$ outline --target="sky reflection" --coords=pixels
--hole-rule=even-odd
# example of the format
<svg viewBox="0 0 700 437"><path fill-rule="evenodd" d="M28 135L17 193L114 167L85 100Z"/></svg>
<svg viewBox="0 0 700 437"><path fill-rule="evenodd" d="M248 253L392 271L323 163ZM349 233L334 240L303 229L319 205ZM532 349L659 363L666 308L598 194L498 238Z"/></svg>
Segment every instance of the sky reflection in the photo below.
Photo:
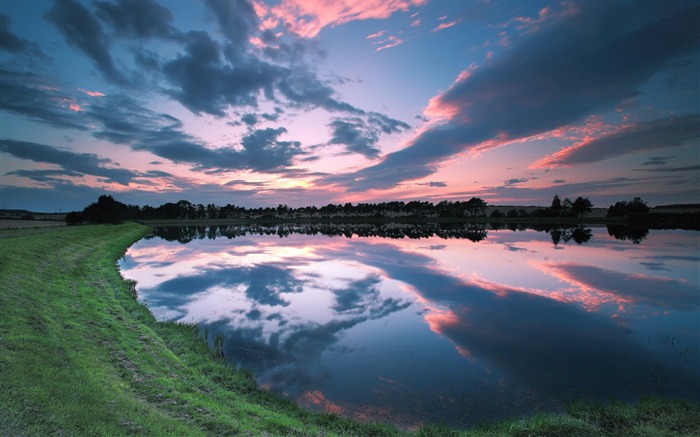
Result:
<svg viewBox="0 0 700 437"><path fill-rule="evenodd" d="M373 237L351 238L296 234L238 235L234 238L198 238L186 244L156 238L144 239L132 246L120 263L124 277L137 280L139 296L160 320L195 321L224 337L226 358L253 371L260 385L288 396L306 407L368 420L390 421L408 427L435 421L464 425L542 410L556 410L572 399L629 399L658 394L698 399L700 388L698 241L697 231L651 231L641 243L614 239L604 228L593 228L586 243L556 241L552 232L492 230L477 240L437 237L406 239Z"/></svg>

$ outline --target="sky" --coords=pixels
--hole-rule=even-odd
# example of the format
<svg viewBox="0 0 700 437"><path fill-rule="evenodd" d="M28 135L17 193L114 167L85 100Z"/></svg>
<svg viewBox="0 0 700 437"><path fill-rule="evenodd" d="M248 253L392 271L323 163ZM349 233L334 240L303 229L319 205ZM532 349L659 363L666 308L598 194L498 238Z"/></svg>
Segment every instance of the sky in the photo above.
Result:
<svg viewBox="0 0 700 437"><path fill-rule="evenodd" d="M456 201L479 197L493 205L549 205L554 194L563 198L588 197L597 208L638 196L651 205L700 202L700 8L698 1L374 0L93 0L5 0L0 3L0 208L49 212L79 210L108 193L123 203L154 206L183 199L194 203L245 206L298 206L401 200Z"/></svg>

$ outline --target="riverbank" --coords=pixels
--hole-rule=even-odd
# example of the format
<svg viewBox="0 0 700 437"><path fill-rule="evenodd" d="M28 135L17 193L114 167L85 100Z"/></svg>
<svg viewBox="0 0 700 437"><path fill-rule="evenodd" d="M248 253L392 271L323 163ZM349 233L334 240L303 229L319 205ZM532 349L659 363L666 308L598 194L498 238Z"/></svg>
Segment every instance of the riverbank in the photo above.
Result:
<svg viewBox="0 0 700 437"><path fill-rule="evenodd" d="M0 231L0 428L0 435L283 435L403 435L408 433L386 425L367 425L330 415L309 413L290 402L258 388L246 372L235 369L208 349L197 327L155 321L148 309L137 302L132 288L121 277L114 264L127 247L149 231L149 227L132 223L121 225L84 226ZM458 433L465 435L700 435L700 407L681 402L649 401L635 406L613 405L602 407L584 405L572 406L566 414L539 416L524 420L500 423L487 428ZM416 435L455 435L447 429L428 427L419 430Z"/></svg>

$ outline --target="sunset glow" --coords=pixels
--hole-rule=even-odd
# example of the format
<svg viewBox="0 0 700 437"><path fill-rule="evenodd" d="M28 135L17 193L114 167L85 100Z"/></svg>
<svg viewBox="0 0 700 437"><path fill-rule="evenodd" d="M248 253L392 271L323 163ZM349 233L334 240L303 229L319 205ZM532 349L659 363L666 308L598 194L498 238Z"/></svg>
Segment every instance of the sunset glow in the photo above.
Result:
<svg viewBox="0 0 700 437"><path fill-rule="evenodd" d="M554 194L571 198L586 196L599 208L639 195L651 205L697 202L700 180L700 35L696 30L700 9L693 0L668 2L619 0L608 2L534 0L525 2L418 0L211 0L196 2L157 0L92 2L85 0L35 1L5 0L0 11L1 52L0 105L0 207L39 211L80 210L106 193L127 204L154 206L183 199L198 203L252 207L286 204L293 207L351 202L467 200L477 196L492 204L547 205Z"/></svg>

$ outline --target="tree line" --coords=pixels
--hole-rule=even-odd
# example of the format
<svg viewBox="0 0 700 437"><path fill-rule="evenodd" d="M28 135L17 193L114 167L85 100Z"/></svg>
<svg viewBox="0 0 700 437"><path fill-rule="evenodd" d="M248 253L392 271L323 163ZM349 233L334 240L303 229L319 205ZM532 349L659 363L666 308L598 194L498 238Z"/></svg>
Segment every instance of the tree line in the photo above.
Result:
<svg viewBox="0 0 700 437"><path fill-rule="evenodd" d="M426 201L396 201L376 203L361 203L329 204L321 207L309 206L293 208L281 203L276 207L266 207L248 208L231 204L220 206L213 204L195 204L183 199L175 203L169 202L156 207L150 206L128 205L118 201L109 195L103 195L84 209L67 214L65 221L70 225L85 223L117 223L127 220L170 220L227 219L264 220L289 219L360 218L443 217L468 218L486 217L487 202L475 196L467 201L454 201L444 200L436 204ZM572 201L566 197L563 201L555 194L549 207L539 208L529 212L524 209L514 208L504 213L497 209L490 214L489 218L533 218L538 219L580 217L592 211L593 205L589 198L579 197ZM648 213L649 209L641 199L637 197L630 202L622 201L610 206L607 217L624 217Z"/></svg>
<svg viewBox="0 0 700 437"><path fill-rule="evenodd" d="M127 205L115 200L112 196L104 195L99 197L97 202L90 205L82 211L69 213L66 217L67 224L77 224L85 222L96 223L116 223L132 219L158 220L211 219L289 219L355 217L485 217L487 202L475 197L467 201L442 201L436 204L423 201L396 201L377 203L360 203L330 204L321 207L311 206L295 208L280 204L276 207L267 207L249 208L228 204L224 206L196 204L183 200L173 203L166 203L157 207L147 206Z"/></svg>
<svg viewBox="0 0 700 437"><path fill-rule="evenodd" d="M490 214L490 218L557 218L580 217L587 213L591 212L593 208L593 204L588 198L578 197L573 201L567 198L562 201L559 196L555 194L550 206L545 208L539 208L529 212L523 208L514 208L505 213L497 209Z"/></svg>

